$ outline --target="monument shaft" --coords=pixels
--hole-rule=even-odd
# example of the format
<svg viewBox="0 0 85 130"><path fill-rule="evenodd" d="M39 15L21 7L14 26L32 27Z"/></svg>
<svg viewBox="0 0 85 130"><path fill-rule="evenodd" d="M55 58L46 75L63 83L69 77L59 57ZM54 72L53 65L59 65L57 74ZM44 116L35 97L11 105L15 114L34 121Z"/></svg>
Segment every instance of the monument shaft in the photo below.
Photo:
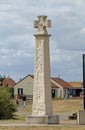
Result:
<svg viewBox="0 0 85 130"><path fill-rule="evenodd" d="M34 83L33 98L33 110L32 114L35 115L51 115L52 113L52 106L51 91L50 75L50 65L49 50L49 35L47 34L39 34L35 35L36 39L35 38L36 42L36 47L35 51L36 49L35 56L35 66L34 79ZM37 104L39 105L36 105Z"/></svg>
<svg viewBox="0 0 85 130"><path fill-rule="evenodd" d="M33 36L35 36L36 49L35 47L35 60L34 77L34 81L33 98L33 105L32 114L35 115L52 115L52 106L51 91L50 70L50 65L49 48L49 36L50 36L45 28L50 26L49 22L50 20L47 21L46 18L48 17L44 16L38 16L38 21L34 21L34 27L39 29L38 30L37 33Z"/></svg>

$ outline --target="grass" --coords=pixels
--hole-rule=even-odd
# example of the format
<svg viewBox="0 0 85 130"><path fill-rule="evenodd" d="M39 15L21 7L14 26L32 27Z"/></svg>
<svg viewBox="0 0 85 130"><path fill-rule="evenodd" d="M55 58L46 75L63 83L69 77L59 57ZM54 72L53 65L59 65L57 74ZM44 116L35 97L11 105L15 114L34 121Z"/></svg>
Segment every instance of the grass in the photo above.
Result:
<svg viewBox="0 0 85 130"><path fill-rule="evenodd" d="M78 110L82 110L83 108L83 102L82 98L80 99L81 98L77 99L72 99L58 100L53 100L52 104L53 102L53 111L54 113L61 112L69 112L74 113L78 111Z"/></svg>
<svg viewBox="0 0 85 130"><path fill-rule="evenodd" d="M53 113L67 113L65 112L70 113L75 113L79 111L77 110L82 110L83 108L83 102L82 98L78 98L80 99L72 99L58 100L54 100L52 101L53 109ZM28 100L26 102L26 106L27 107L23 108L22 103L20 100L20 105L17 112L16 113L16 121L18 122L22 121L21 122L26 120L26 115L28 115L32 113L32 101Z"/></svg>
<svg viewBox="0 0 85 130"><path fill-rule="evenodd" d="M82 98L77 98L79 99L75 98L74 99L70 99L60 100L52 100L53 109L53 113L69 112L73 113L79 111L77 110L82 110L83 108L83 102ZM27 107L23 108L21 102L20 103L19 111L23 112L27 113L25 112L31 113L32 111L32 101L27 100L29 101L26 102L26 106Z"/></svg>
<svg viewBox="0 0 85 130"><path fill-rule="evenodd" d="M77 110L82 110L83 108L83 100L79 98L80 99L72 99L58 100L54 100L52 101L53 107L53 113L62 113L67 112L74 113L79 111ZM47 126L15 126L17 127L12 126L10 127L6 126L0 127L0 130L19 130L17 129L24 130L74 130L72 129L77 130L85 130L85 126L69 125L70 126L66 125L59 125L53 126L55 125L51 126L53 125L49 126L49 125ZM16 113L16 118L14 121L13 119L9 120L0 120L0 124L9 123L25 123L26 121L26 115L31 114L32 110L32 101L28 101L30 100L26 101L26 107L24 108L23 109L22 104L20 100L20 105L18 109L19 109ZM64 122L64 123L68 124L65 122Z"/></svg>
<svg viewBox="0 0 85 130"><path fill-rule="evenodd" d="M56 125L58 126L25 126L19 127L21 126L13 127L15 126L11 127L6 126L8 127L6 127L2 126L4 127L0 127L0 130L20 130L18 129L23 130L85 130L85 126L62 126Z"/></svg>

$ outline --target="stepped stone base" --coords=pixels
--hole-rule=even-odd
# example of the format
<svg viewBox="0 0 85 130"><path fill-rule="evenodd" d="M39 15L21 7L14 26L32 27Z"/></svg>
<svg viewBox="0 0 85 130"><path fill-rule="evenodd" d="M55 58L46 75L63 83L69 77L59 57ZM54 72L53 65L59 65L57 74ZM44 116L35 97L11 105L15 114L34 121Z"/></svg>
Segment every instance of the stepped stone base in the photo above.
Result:
<svg viewBox="0 0 85 130"><path fill-rule="evenodd" d="M31 124L59 124L59 116L57 115L47 116L49 115L40 115L42 116L34 115L30 115L26 117L26 123Z"/></svg>

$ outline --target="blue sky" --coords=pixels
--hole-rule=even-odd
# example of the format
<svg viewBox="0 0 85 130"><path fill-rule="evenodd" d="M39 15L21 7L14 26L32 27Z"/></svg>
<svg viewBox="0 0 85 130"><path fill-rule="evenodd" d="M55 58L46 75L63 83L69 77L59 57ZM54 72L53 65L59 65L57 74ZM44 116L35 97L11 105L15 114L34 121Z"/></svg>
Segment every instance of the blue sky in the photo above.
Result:
<svg viewBox="0 0 85 130"><path fill-rule="evenodd" d="M50 54L51 72L51 76L55 77L59 76L65 80L68 81L82 81L82 54L85 53L85 4L85 0L36 0L38 1L32 0L4 0L0 0L0 60L1 58L0 67L0 73L3 77L5 74L5 76L9 75L11 77L16 81L17 81L25 76L29 74L33 74L34 72L34 59L35 43L35 39L33 35L35 34L37 30L33 27L33 24L34 20L37 20L37 16L40 15L46 15L49 17L47 18L51 20L52 27L48 29L48 32L52 35L50 39Z"/></svg>

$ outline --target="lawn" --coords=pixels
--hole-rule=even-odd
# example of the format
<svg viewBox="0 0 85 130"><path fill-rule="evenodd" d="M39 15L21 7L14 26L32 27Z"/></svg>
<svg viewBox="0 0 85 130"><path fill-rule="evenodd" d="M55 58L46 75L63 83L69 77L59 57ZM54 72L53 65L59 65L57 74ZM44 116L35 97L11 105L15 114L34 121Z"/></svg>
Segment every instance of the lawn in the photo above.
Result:
<svg viewBox="0 0 85 130"><path fill-rule="evenodd" d="M78 100L76 97L75 99L71 99L59 100L54 100L52 101L53 105L53 111L54 113L61 112L69 112L74 113L78 111L78 110L82 110L83 108L83 99L82 98L78 98Z"/></svg>
<svg viewBox="0 0 85 130"><path fill-rule="evenodd" d="M52 101L53 107L53 113L64 113L68 112L73 113L78 112L78 110L82 110L83 108L83 100L79 98L77 99L70 99L58 100L54 100ZM72 129L77 130L85 130L85 126L72 125L72 122L71 124L71 125L68 126L69 123L71 122L69 120L68 124L66 122L62 125L58 125L54 126L55 125L51 126L53 125L49 126L50 125L46 126L20 126L22 127L18 126L14 127L15 126L10 127L6 126L7 127L3 126L3 128L1 125L0 130L19 130L17 129L24 130L74 130ZM20 105L17 112L16 111L16 115L17 115L15 120L11 119L12 120L0 120L0 124L9 123L25 123L26 115L31 114L32 110L32 101L27 101L26 104L27 104L25 108L23 108L21 103L20 101ZM73 122L75 121L71 121Z"/></svg>
<svg viewBox="0 0 85 130"><path fill-rule="evenodd" d="M11 127L7 127L9 126L5 127L6 126L0 127L0 130L85 130L85 126L61 126L57 125L55 126L22 126L24 127L20 126L22 127L18 126L14 127L15 126Z"/></svg>
<svg viewBox="0 0 85 130"><path fill-rule="evenodd" d="M74 113L78 111L78 110L82 110L83 108L83 99L81 98L73 98L75 99L70 99L58 100L56 99L52 100L53 109L53 113L63 113L61 112L65 113L63 112L69 112ZM21 102L20 103L19 109L19 113L28 113L26 112L31 113L32 111L32 101L29 101L29 100L25 103L27 104L25 108L23 108Z"/></svg>

